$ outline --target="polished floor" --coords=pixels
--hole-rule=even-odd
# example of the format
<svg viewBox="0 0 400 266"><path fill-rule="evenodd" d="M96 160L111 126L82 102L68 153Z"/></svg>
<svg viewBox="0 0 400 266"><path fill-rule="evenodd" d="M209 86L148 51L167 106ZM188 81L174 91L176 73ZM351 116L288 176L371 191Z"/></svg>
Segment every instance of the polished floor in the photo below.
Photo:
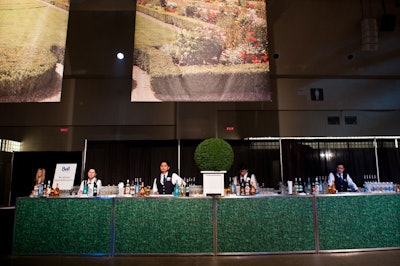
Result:
<svg viewBox="0 0 400 266"><path fill-rule="evenodd" d="M128 256L106 257L86 257L64 256L21 256L15 257L7 255L0 256L0 266L13 265L17 266L22 265L45 265L68 266L85 266L90 265L105 266L136 265L151 266L155 265L198 266L229 266L233 265L244 266L256 266L260 265L267 266L329 266L355 265L372 266L396 266L400 265L400 250L389 250L385 251L370 251L346 253L312 254L259 255L245 256Z"/></svg>

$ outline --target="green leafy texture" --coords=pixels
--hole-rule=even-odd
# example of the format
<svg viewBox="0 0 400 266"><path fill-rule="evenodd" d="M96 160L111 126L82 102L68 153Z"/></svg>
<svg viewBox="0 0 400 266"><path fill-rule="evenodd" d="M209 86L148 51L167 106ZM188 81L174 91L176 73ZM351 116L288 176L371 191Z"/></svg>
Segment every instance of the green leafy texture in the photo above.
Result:
<svg viewBox="0 0 400 266"><path fill-rule="evenodd" d="M388 195L371 194L364 196L333 196L317 197L317 207L320 250L326 250L376 248L395 247L400 247L400 194Z"/></svg>
<svg viewBox="0 0 400 266"><path fill-rule="evenodd" d="M36 255L59 254L110 254L112 213L112 199L107 199L91 198L87 199L65 198L18 198L16 207L14 233L13 253L16 255Z"/></svg>
<svg viewBox="0 0 400 266"><path fill-rule="evenodd" d="M234 153L232 148L230 144L222 139L214 138L210 138L202 141L196 148L194 156L195 161L198 167L202 171L228 171L231 167L233 163L234 159Z"/></svg>
<svg viewBox="0 0 400 266"><path fill-rule="evenodd" d="M212 198L181 198L177 197L169 198L151 198L121 199L117 197L115 207L115 254L140 254L187 253L213 253Z"/></svg>
<svg viewBox="0 0 400 266"><path fill-rule="evenodd" d="M226 198L218 199L217 206L217 226L218 230L217 234L218 252L222 253L253 252L278 252L301 251L315 251L313 209L312 197L243 197L241 198Z"/></svg>

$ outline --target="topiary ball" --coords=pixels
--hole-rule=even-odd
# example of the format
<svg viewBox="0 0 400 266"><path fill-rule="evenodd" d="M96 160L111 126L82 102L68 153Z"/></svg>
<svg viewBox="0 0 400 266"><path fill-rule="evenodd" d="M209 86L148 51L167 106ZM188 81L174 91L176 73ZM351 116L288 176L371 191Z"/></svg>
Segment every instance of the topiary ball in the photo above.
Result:
<svg viewBox="0 0 400 266"><path fill-rule="evenodd" d="M216 138L211 138L203 140L197 147L194 154L194 158L197 165L200 171L228 171L231 167L233 163L234 159L234 153L232 148L230 144L226 141L222 139Z"/></svg>

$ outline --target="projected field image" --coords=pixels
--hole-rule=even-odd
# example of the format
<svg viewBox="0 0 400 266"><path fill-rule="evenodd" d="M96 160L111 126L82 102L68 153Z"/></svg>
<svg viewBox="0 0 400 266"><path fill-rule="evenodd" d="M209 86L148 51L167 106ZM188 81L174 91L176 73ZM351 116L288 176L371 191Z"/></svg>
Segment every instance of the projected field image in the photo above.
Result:
<svg viewBox="0 0 400 266"><path fill-rule="evenodd" d="M136 20L135 27L133 81L131 102L186 101L271 101L271 94L269 84L269 72L266 6L265 0L255 1L209 0L177 0L173 1L157 0L138 0L136 6Z"/></svg>
<svg viewBox="0 0 400 266"><path fill-rule="evenodd" d="M0 0L0 102L59 102L61 99L61 92L66 38L68 22L69 0Z"/></svg>

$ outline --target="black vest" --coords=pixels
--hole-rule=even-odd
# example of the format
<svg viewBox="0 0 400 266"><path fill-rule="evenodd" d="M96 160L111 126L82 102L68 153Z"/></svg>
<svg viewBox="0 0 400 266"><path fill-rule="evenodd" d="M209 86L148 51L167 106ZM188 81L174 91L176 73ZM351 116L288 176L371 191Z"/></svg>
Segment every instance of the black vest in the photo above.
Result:
<svg viewBox="0 0 400 266"><path fill-rule="evenodd" d="M248 172L247 175L246 179L244 181L246 182L244 183L251 182L251 179L252 173ZM242 176L239 175L240 181L242 180ZM251 183L250 184L251 186Z"/></svg>
<svg viewBox="0 0 400 266"><path fill-rule="evenodd" d="M163 186L163 184L161 184L161 179L160 181L161 176L157 177L156 179L156 183L159 194L172 194L174 190L174 186L172 183L172 173L170 172L168 172L168 174L166 177L167 180L169 176L169 179L171 180L165 182Z"/></svg>
<svg viewBox="0 0 400 266"><path fill-rule="evenodd" d="M339 177L337 173L335 173L335 186L337 191L340 192L347 192L348 187L347 174L345 171L342 175L343 177L343 179Z"/></svg>

